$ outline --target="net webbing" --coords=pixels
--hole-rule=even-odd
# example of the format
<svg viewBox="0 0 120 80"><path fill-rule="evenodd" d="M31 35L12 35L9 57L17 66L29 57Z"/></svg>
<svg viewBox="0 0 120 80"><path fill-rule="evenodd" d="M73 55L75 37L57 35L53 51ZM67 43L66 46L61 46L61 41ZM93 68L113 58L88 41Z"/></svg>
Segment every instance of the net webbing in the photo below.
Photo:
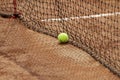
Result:
<svg viewBox="0 0 120 80"><path fill-rule="evenodd" d="M4 14L11 13L11 14L20 13L20 21L24 23L27 27L35 31L42 32L49 35L56 37L59 33L64 32L68 33L70 37L70 43L85 50L86 51L106 66L111 70L119 75L120 75L120 41L120 35L119 37L120 31L120 9L119 4L120 6L120 0L72 0L16 0L16 2L12 0L1 0L0 3L0 13ZM15 4L13 3L16 3L16 8L15 9Z"/></svg>

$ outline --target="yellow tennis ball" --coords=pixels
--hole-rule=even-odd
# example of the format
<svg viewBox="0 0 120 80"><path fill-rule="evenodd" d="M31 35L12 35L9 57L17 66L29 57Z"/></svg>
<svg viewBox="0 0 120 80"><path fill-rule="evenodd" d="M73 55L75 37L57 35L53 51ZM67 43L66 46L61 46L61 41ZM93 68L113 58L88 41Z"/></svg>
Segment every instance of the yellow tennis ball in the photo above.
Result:
<svg viewBox="0 0 120 80"><path fill-rule="evenodd" d="M67 33L61 33L58 35L58 39L60 43L65 43L69 41L69 37Z"/></svg>

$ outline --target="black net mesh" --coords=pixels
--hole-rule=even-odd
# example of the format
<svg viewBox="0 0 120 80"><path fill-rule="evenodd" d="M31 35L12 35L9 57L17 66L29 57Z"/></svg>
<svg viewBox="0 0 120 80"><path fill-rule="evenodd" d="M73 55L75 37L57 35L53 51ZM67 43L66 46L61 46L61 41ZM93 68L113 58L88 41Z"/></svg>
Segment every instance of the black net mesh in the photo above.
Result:
<svg viewBox="0 0 120 80"><path fill-rule="evenodd" d="M30 29L31 29L38 32L42 32L49 35L56 37L59 33L64 32L68 33L70 37L70 43L76 46L81 48L86 51L106 66L111 70L119 75L120 75L120 35L119 37L120 31L120 0L1 0L0 3L0 13L5 14L10 13L15 14L16 11L16 13L20 13L20 17L19 20Z"/></svg>

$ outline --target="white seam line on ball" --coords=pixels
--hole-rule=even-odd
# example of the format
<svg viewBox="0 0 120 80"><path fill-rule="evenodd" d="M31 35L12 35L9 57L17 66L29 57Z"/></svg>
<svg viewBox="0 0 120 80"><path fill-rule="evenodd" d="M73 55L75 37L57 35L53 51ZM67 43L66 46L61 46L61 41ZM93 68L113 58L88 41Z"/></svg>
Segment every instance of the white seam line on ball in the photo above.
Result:
<svg viewBox="0 0 120 80"><path fill-rule="evenodd" d="M120 12L113 12L115 13L111 13L101 14L92 15L84 16L75 17L63 18L55 18L40 20L43 22L56 21L65 21L77 19L82 19L93 18L104 17L111 16L120 15Z"/></svg>

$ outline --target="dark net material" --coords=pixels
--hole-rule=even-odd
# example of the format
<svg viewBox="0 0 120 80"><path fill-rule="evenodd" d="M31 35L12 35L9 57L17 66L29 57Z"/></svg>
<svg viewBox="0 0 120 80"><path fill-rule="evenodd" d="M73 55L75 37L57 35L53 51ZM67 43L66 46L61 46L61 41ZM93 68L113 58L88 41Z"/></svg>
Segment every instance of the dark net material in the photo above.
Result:
<svg viewBox="0 0 120 80"><path fill-rule="evenodd" d="M120 35L119 37L120 31L120 0L1 0L0 3L0 13L5 14L9 13L11 14L20 13L20 17L19 20L27 27L35 31L40 32L56 37L59 33L64 32L68 33L70 37L70 43L76 46L81 48L93 56L95 59L99 61L106 66L112 71L116 73L120 76ZM94 17L90 17L90 15L98 15L101 14L106 14L106 16Z"/></svg>

